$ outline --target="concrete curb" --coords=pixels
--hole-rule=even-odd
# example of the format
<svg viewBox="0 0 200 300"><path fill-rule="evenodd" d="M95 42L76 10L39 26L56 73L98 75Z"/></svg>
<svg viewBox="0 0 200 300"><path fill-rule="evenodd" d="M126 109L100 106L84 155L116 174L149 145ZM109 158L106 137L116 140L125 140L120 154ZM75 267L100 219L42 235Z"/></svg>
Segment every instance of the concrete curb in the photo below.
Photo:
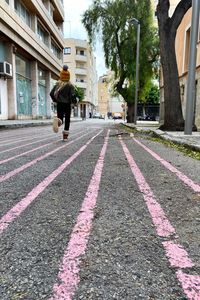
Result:
<svg viewBox="0 0 200 300"><path fill-rule="evenodd" d="M0 125L0 130L9 129L19 128L28 127L44 126L51 125L52 123L53 122L45 123L36 123L32 122L34 123L27 123L15 124L17 123L13 124L8 124Z"/></svg>
<svg viewBox="0 0 200 300"><path fill-rule="evenodd" d="M15 120L8 122L10 121L0 121L0 130L19 128L28 127L45 126L47 126L52 125L53 121L53 119L50 119L48 120L41 121L37 120L19 120L13 121ZM82 119L71 119L71 122L78 122L82 121Z"/></svg>
<svg viewBox="0 0 200 300"><path fill-rule="evenodd" d="M157 136L164 140L170 141L176 144L178 144L185 147L190 149L196 151L200 152L200 145L196 145L196 143L186 141L182 138L176 138L171 136L167 133L161 130L156 128L156 129L145 127L138 127L134 125L127 124L123 124L126 126L130 128L134 128L135 129L139 132L141 131L146 132L151 132L155 134Z"/></svg>

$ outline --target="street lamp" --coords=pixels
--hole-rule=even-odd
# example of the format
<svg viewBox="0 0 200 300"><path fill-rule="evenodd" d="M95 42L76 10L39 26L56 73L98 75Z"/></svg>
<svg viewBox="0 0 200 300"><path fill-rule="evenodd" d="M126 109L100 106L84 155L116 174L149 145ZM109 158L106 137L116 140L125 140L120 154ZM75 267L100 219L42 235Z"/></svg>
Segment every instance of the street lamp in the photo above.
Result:
<svg viewBox="0 0 200 300"><path fill-rule="evenodd" d="M135 96L134 113L134 123L136 126L137 120L137 111L138 95L139 77L139 60L140 42L140 21L135 18L133 18L129 20L129 22L134 24L137 25L137 42L136 59L136 81L135 92Z"/></svg>

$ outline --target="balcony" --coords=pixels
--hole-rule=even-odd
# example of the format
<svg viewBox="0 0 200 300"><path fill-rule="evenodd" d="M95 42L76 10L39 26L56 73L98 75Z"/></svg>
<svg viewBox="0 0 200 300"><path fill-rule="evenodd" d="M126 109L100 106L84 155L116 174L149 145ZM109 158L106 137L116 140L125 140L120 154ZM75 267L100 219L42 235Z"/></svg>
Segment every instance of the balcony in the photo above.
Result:
<svg viewBox="0 0 200 300"><path fill-rule="evenodd" d="M76 61L87 62L87 56L85 55L76 54L75 59Z"/></svg>
<svg viewBox="0 0 200 300"><path fill-rule="evenodd" d="M82 88L86 89L87 87L87 83L86 82L76 81L76 86L80 87L78 88Z"/></svg>
<svg viewBox="0 0 200 300"><path fill-rule="evenodd" d="M75 74L80 75L87 75L87 69L83 68L76 68L75 70Z"/></svg>
<svg viewBox="0 0 200 300"><path fill-rule="evenodd" d="M56 15L57 18L61 17L63 22L64 18L64 8L63 1L59 0L53 0L54 5L55 5L57 10L55 11Z"/></svg>

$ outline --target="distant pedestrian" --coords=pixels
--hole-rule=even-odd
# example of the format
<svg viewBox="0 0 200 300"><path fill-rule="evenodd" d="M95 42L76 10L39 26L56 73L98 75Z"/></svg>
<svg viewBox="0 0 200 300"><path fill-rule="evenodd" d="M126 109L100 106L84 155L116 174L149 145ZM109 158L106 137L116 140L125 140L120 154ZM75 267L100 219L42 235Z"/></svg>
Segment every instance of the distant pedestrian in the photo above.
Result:
<svg viewBox="0 0 200 300"><path fill-rule="evenodd" d="M65 118L64 129L62 133L63 133L63 141L67 141L68 139L70 123L71 107L71 105L74 99L75 95L75 89L73 85L71 84L70 79L70 73L67 65L64 65L63 68L60 73L60 78L56 83L52 90L51 89L50 95L53 101L57 103L57 117L54 118L53 123L53 131L57 133L59 129L59 128L63 123L64 118Z"/></svg>

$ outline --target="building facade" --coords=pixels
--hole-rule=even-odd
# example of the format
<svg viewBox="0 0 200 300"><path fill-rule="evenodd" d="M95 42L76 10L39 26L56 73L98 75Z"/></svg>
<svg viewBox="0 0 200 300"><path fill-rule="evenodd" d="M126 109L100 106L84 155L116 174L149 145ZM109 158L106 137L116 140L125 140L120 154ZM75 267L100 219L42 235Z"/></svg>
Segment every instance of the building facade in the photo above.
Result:
<svg viewBox="0 0 200 300"><path fill-rule="evenodd" d="M186 107L187 97L187 83L189 63L189 59L190 37L191 24L192 14L192 7L185 15L177 31L176 39L175 43L176 57L178 69L180 88L182 106L183 116L185 120ZM196 73L196 84L195 91L196 89L195 98L194 121L199 131L200 129L200 29L199 31L197 45L197 50ZM161 76L161 102L160 119L161 123L164 118L164 92L162 78Z"/></svg>
<svg viewBox="0 0 200 300"><path fill-rule="evenodd" d="M68 65L71 76L71 82L84 91L84 98L82 102L78 106L77 111L75 111L75 116L84 118L88 118L93 115L95 108L97 104L97 78L96 63L96 59L94 55L91 47L87 41L78 39L68 38L65 40L64 55L63 62Z"/></svg>
<svg viewBox="0 0 200 300"><path fill-rule="evenodd" d="M99 112L102 116L106 117L106 116L110 117L117 113L121 114L123 118L124 116L126 105L126 104L122 97L120 95L114 96L112 94L112 84L111 84L113 76L112 72L108 72L108 74L100 77L98 83L98 101L97 112Z"/></svg>
<svg viewBox="0 0 200 300"><path fill-rule="evenodd" d="M49 94L53 81L57 79L62 66L64 42L63 35L64 9L62 0L31 0L27 1L21 0L1 0L0 5L0 119L16 119L39 118L50 118L52 114L52 105Z"/></svg>
<svg viewBox="0 0 200 300"><path fill-rule="evenodd" d="M176 43L176 53L179 77L181 96L182 105L184 117L185 117L187 97L187 83L189 63L189 59L190 37L191 26L192 12L192 7L185 15L179 27L177 32ZM199 31L197 45L197 50L196 71L195 102L194 117L194 121L199 131L200 129L200 29Z"/></svg>

